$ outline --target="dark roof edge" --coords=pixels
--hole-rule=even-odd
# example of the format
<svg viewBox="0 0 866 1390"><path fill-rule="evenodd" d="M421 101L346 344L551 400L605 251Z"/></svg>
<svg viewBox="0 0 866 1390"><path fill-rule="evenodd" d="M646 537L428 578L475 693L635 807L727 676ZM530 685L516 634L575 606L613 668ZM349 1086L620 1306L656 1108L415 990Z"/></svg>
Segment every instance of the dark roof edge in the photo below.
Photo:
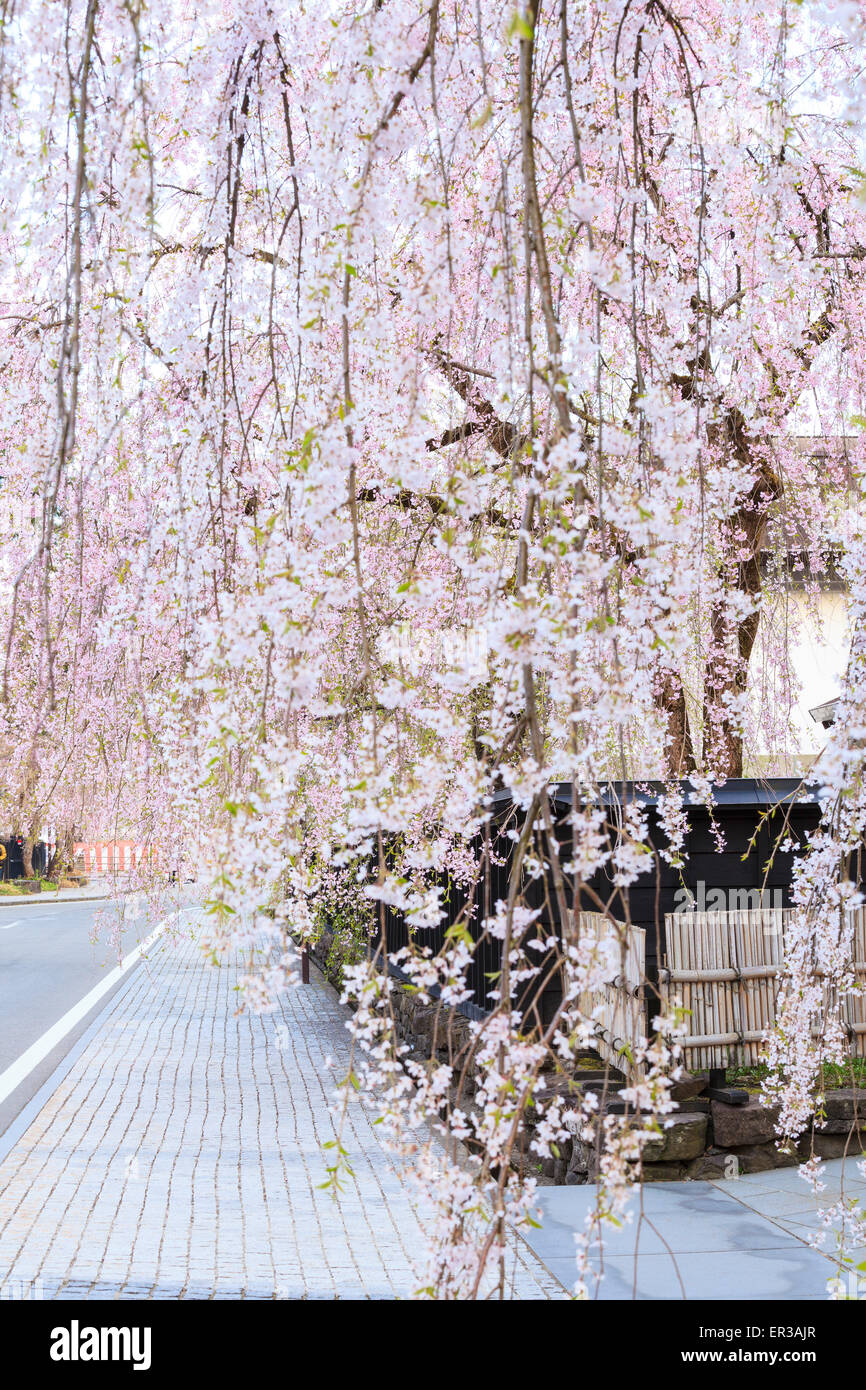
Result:
<svg viewBox="0 0 866 1390"><path fill-rule="evenodd" d="M807 785L802 778L732 778L721 784L713 784L713 799L715 806L731 808L767 807L802 802L818 803L819 798L817 787ZM657 780L615 781L599 784L597 795L586 799L600 802L604 805L621 805L636 801L652 807L669 790L670 784ZM572 805L572 783L550 784L551 798L558 805ZM687 779L679 782L687 805L701 805L694 787ZM502 806L512 801L511 793L507 789L496 792L493 799L494 806Z"/></svg>

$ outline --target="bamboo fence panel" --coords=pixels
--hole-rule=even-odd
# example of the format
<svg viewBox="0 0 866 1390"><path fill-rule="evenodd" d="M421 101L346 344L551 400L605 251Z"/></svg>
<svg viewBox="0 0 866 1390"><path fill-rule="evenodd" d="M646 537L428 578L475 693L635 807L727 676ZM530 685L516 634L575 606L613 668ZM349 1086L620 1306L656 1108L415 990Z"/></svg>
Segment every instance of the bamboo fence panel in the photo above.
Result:
<svg viewBox="0 0 866 1390"><path fill-rule="evenodd" d="M644 993L646 950L646 930L617 921L597 912L580 911L575 914L579 937L599 941L615 933L619 938L621 949L621 969L612 982L598 989L582 993L579 1000L581 1012L596 1022L596 1049L604 1060L622 1070L643 1070L632 1065L638 1043L647 1036Z"/></svg>
<svg viewBox="0 0 866 1390"><path fill-rule="evenodd" d="M849 1035L852 1052L859 1057L866 1056L866 908L862 907L853 910L853 935L852 948L855 979L863 992L847 995L844 1001L844 1019L849 1029Z"/></svg>
<svg viewBox="0 0 866 1390"><path fill-rule="evenodd" d="M775 1023L776 1001L784 955L784 936L793 914L790 909L765 908L723 912L666 914L666 966L660 973L660 990L664 1011L669 1012L678 1001L686 1011L687 1035L683 1041L687 1064L693 1069L755 1064L762 1057L765 1032ZM827 1017L839 1011L854 1055L866 1056L866 948L866 907L850 913L851 948L854 976L862 991L840 997L834 980L825 981L824 1010Z"/></svg>
<svg viewBox="0 0 866 1390"><path fill-rule="evenodd" d="M685 1021L688 1032L683 1044L689 1067L698 1069L757 1063L761 1056L764 1031L774 1023L777 979L783 960L784 909L764 909L666 914L666 967L660 974L661 998L667 1013L678 999L687 1012Z"/></svg>

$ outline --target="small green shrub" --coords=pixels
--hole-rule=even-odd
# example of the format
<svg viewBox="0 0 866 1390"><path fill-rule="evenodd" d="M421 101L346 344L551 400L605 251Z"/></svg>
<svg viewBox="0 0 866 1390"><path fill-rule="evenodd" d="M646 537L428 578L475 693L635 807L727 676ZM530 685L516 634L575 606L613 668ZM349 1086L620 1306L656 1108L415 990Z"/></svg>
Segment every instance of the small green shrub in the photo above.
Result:
<svg viewBox="0 0 866 1390"><path fill-rule="evenodd" d="M315 901L314 916L317 933L316 940L326 947L324 970L327 978L337 989L342 989L344 981L344 970L347 965L359 963L365 959L375 922L375 909L370 899L363 894L362 887L349 872L326 867L322 870L321 885Z"/></svg>
<svg viewBox="0 0 866 1390"><path fill-rule="evenodd" d="M842 1065L826 1061L822 1065L821 1083L824 1090L830 1090L855 1086L866 1086L866 1057L852 1057L848 1062ZM767 1063L759 1062L750 1066L733 1067L728 1069L728 1076L731 1083L757 1093L762 1087L768 1075Z"/></svg>
<svg viewBox="0 0 866 1390"><path fill-rule="evenodd" d="M357 964L365 959L369 934L359 934L354 927L341 927L334 931L329 949L326 956L324 969L327 978L337 989L342 990L344 981L344 969L346 965Z"/></svg>

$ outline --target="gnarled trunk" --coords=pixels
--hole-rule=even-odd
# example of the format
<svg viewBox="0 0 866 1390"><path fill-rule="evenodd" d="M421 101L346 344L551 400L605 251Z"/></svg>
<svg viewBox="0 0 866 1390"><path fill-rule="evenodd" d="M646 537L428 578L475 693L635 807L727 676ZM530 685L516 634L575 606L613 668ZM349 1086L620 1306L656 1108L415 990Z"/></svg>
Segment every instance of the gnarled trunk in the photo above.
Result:
<svg viewBox="0 0 866 1390"><path fill-rule="evenodd" d="M666 744L665 757L667 775L679 780L694 771L696 766L688 713L682 681L670 670L662 677L656 697L656 703L665 715L666 727Z"/></svg>
<svg viewBox="0 0 866 1390"><path fill-rule="evenodd" d="M58 883L73 869L75 835L74 827L70 826L64 830L59 837L49 864L46 877L50 881Z"/></svg>
<svg viewBox="0 0 866 1390"><path fill-rule="evenodd" d="M22 847L22 865L23 877L26 879L31 879L35 877L33 865L33 856L35 845L35 837L32 833L24 836Z"/></svg>
<svg viewBox="0 0 866 1390"><path fill-rule="evenodd" d="M722 565L720 577L726 590L748 598L755 607L742 618L731 618L723 601L715 605L710 616L711 635L704 680L704 733L703 762L706 769L716 775L740 778L743 774L743 747L739 718L730 714L728 700L737 700L746 693L750 661L760 623L760 611L757 604L761 591L760 555L765 540L770 507L782 495L780 482L767 460L755 460L740 411L729 410L719 430L724 431L724 441L739 462L756 470L758 478L729 521L724 539L732 560Z"/></svg>

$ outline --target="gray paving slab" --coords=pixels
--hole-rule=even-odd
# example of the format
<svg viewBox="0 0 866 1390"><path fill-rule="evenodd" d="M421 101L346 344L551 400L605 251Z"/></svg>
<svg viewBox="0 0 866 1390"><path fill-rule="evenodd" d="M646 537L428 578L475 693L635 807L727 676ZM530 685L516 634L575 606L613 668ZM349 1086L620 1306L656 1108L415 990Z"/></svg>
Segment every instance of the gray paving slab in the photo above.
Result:
<svg viewBox="0 0 866 1390"><path fill-rule="evenodd" d="M754 1302L800 1300L827 1300L827 1279L833 1274L823 1256L793 1242L791 1248L666 1255L642 1255L638 1261L622 1255L605 1259L603 1274L598 1282L589 1284L589 1296L603 1301L633 1299L640 1301L743 1300ZM561 1275L559 1264L553 1264L552 1269Z"/></svg>
<svg viewBox="0 0 866 1390"><path fill-rule="evenodd" d="M713 1181L711 1185L739 1194L788 1191L801 1192L810 1190L808 1185L801 1176L797 1166L777 1169L767 1173L741 1176L735 1179ZM859 1156L846 1159L831 1160L825 1164L821 1180L825 1185L827 1193L834 1191L838 1194L840 1187L852 1192L866 1190L866 1181L858 1170Z"/></svg>
<svg viewBox="0 0 866 1390"><path fill-rule="evenodd" d="M750 1188L739 1181L724 1184L725 1190L747 1209L798 1239L814 1246L817 1234L824 1232L823 1238L816 1247L834 1266L834 1275L854 1268L866 1258L866 1246L851 1224L852 1214L866 1221L866 1182L860 1169L859 1157L828 1162L819 1177L824 1189L816 1192L795 1170L785 1170L777 1175L780 1180L775 1190L768 1188ZM839 1216L828 1218L826 1214L841 1201L847 1210L844 1248L840 1238L844 1220ZM858 1289L856 1296L863 1297L864 1289Z"/></svg>
<svg viewBox="0 0 866 1390"><path fill-rule="evenodd" d="M604 1250L612 1256L662 1253L670 1249L680 1253L716 1252L766 1248L789 1243L776 1227L708 1185L699 1182L655 1184L637 1190L628 1210L633 1219L618 1229L604 1227ZM560 1254L564 1245L570 1253L574 1246L574 1232L581 1228L595 1201L595 1188L545 1188L539 1196L544 1215L541 1231L532 1233L531 1244L540 1256Z"/></svg>
<svg viewBox="0 0 866 1390"><path fill-rule="evenodd" d="M694 1182L658 1184L637 1187L627 1210L631 1217L620 1229L603 1226L601 1242L591 1249L590 1296L604 1299L825 1299L833 1268L826 1256L808 1246L808 1232L796 1233L750 1207L719 1185ZM562 1282L572 1287L576 1278L575 1235L582 1230L597 1198L594 1185L547 1189L539 1194L544 1215L541 1227L526 1236L531 1247ZM757 1202L775 1196L791 1201L787 1185L781 1194L751 1190L750 1200Z"/></svg>

